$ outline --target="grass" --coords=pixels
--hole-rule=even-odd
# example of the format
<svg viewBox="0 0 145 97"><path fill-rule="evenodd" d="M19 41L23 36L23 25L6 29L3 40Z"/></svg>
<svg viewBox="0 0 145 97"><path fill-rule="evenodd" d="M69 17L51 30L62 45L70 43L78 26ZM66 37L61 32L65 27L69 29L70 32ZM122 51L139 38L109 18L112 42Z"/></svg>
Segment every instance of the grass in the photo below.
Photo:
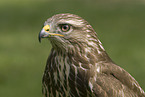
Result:
<svg viewBox="0 0 145 97"><path fill-rule="evenodd" d="M145 70L145 38L144 40L145 32L144 26L145 24L145 14L144 12L145 8L143 3L135 2L129 2L124 1L120 2L113 2L106 1L102 2L96 1L80 3L83 1L71 1L73 0L68 1L64 0L60 1L44 1L46 0L40 1L28 1L16 2L8 0L10 2L4 2L0 1L0 33L1 33L0 38L0 96L3 97L38 97L42 96L41 91L41 81L46 61L50 51L51 46L48 40L42 40L41 45L38 41L38 34L45 20L55 14L60 13L68 13L66 12L77 14L81 16L87 20L93 27L97 33L105 48L108 53L115 63L122 67L130 73L139 83L145 91L145 76L144 78Z"/></svg>

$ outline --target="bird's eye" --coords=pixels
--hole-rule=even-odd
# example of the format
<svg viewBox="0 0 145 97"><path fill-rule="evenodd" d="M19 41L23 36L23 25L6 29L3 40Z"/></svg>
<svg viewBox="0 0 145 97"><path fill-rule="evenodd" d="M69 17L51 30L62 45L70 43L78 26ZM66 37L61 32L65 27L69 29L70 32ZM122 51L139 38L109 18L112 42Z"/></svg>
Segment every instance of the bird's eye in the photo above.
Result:
<svg viewBox="0 0 145 97"><path fill-rule="evenodd" d="M70 25L65 24L61 24L63 25L60 25L61 30L64 32L66 32L70 30Z"/></svg>

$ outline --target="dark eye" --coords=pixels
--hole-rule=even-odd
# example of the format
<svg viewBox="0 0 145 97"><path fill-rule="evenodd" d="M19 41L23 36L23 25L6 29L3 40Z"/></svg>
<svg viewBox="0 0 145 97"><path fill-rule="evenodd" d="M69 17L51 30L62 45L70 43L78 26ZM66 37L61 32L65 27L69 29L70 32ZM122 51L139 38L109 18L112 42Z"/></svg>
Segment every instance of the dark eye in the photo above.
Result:
<svg viewBox="0 0 145 97"><path fill-rule="evenodd" d="M60 26L61 30L64 32L66 32L70 30L70 25L64 24Z"/></svg>

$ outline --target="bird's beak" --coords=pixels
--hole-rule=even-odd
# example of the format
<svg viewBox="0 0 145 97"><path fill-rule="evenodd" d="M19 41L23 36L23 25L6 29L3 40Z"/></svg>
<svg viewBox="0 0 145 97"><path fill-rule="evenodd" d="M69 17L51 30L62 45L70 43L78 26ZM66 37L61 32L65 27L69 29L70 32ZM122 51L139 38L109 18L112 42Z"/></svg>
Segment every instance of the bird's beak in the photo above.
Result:
<svg viewBox="0 0 145 97"><path fill-rule="evenodd" d="M39 35L38 39L39 37L39 42L41 42L41 38L45 38L50 37L50 34L43 29L42 29L39 34Z"/></svg>
<svg viewBox="0 0 145 97"><path fill-rule="evenodd" d="M50 26L49 25L45 25L41 31L40 31L38 39L39 39L39 42L41 42L41 38L48 38L52 36L62 36L63 38L64 35L54 33L50 33L49 30L50 30Z"/></svg>

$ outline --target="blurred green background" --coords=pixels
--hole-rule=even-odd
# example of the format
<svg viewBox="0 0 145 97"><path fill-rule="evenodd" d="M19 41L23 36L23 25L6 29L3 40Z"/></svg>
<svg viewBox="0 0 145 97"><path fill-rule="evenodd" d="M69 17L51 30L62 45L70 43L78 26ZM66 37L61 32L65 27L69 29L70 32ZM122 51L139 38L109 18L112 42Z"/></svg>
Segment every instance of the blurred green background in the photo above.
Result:
<svg viewBox="0 0 145 97"><path fill-rule="evenodd" d="M42 97L41 90L41 81L46 61L50 51L51 46L48 40L42 40L41 45L38 41L38 34L45 20L55 14L62 13L71 13L76 14L82 17L88 21L93 27L97 33L105 48L108 53L115 63L122 67L130 73L139 83L145 91L145 0L83 0L23 0L19 1L11 0L0 1L0 2L0 97Z"/></svg>

